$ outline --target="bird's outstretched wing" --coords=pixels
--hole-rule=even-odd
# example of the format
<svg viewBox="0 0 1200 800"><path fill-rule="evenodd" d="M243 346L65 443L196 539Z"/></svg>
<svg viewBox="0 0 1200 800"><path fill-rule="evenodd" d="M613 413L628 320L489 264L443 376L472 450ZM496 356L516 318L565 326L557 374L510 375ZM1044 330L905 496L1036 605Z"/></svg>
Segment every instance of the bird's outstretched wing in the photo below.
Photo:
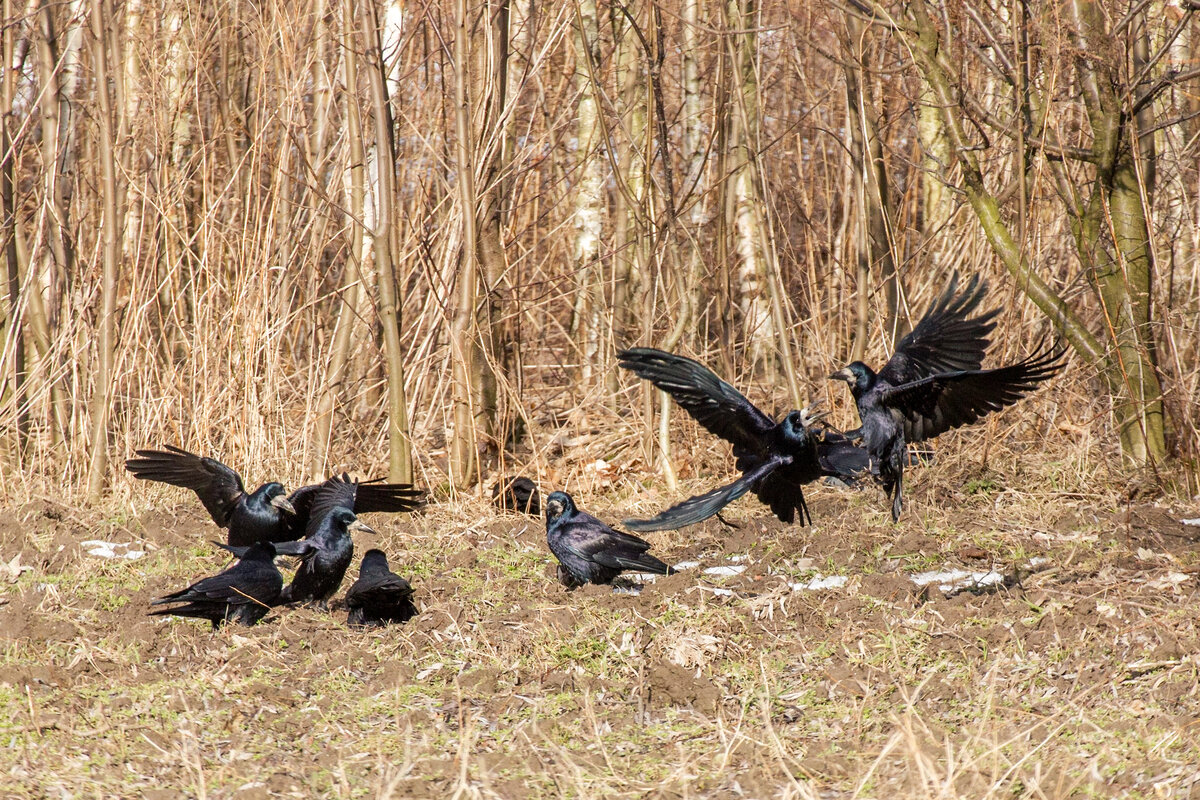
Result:
<svg viewBox="0 0 1200 800"><path fill-rule="evenodd" d="M1053 375L1063 366L1065 349L1052 345L1041 349L1026 359L1013 365L987 370L964 370L944 373L884 390L880 398L883 405L900 411L905 419L905 439L909 442L918 442L938 435L952 428L971 423L990 412L998 410L1014 403Z"/></svg>
<svg viewBox="0 0 1200 800"><path fill-rule="evenodd" d="M774 456L743 475L735 481L706 493L689 498L648 519L628 519L623 521L624 525L632 530L643 531L672 530L700 522L713 516L727 505L741 497L753 488L754 484L791 460L788 456Z"/></svg>
<svg viewBox="0 0 1200 800"><path fill-rule="evenodd" d="M140 479L157 481L193 490L197 495L215 522L222 527L227 527L234 509L246 493L240 474L215 459L200 456L170 445L166 445L167 451L151 450L136 450L138 458L128 459L125 464L127 470Z"/></svg>
<svg viewBox="0 0 1200 800"><path fill-rule="evenodd" d="M342 506L358 513L369 512L401 512L412 511L424 503L424 492L406 484L383 483L383 478L360 483L344 473L332 476L323 482L302 487L293 492L288 498L297 512L293 519L293 532L297 537L313 533L322 519L335 507Z"/></svg>
<svg viewBox="0 0 1200 800"><path fill-rule="evenodd" d="M934 301L913 330L902 339L893 355L878 374L880 382L896 386L921 380L940 373L979 369L990 342L989 335L995 326L994 318L1000 312L998 308L969 319L986 294L987 284L974 275L962 292L958 293L958 277L956 273L942 294Z"/></svg>
<svg viewBox="0 0 1200 800"><path fill-rule="evenodd" d="M618 353L619 364L667 393L708 431L749 452L762 452L765 446L764 434L775 427L775 423L732 386L719 378L710 370L692 359L651 348L631 348Z"/></svg>

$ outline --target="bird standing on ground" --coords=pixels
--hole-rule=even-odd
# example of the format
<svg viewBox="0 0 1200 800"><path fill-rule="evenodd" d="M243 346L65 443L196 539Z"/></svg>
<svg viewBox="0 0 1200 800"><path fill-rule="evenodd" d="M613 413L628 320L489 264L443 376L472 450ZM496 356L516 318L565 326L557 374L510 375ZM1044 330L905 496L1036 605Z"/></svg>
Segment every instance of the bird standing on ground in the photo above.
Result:
<svg viewBox="0 0 1200 800"><path fill-rule="evenodd" d="M501 509L521 512L534 516L540 516L541 512L540 498L536 484L532 480L522 477L500 479L493 488L492 495L494 505Z"/></svg>
<svg viewBox="0 0 1200 800"><path fill-rule="evenodd" d="M354 626L382 626L392 623L403 623L418 613L412 601L413 589L407 581L390 570L386 555L381 550L371 549L364 555L360 568L360 575L346 594L345 603L349 610L348 623Z"/></svg>
<svg viewBox="0 0 1200 800"><path fill-rule="evenodd" d="M849 384L860 416L862 439L871 459L871 468L891 500L892 519L897 521L902 509L903 468L908 459L907 444L926 440L1012 404L1057 372L1063 365L1063 349L1054 346L1042 348L1024 360L1009 366L985 370L981 366L999 308L969 319L984 297L987 286L976 277L958 294L956 275L914 328L900 343L886 365L877 373L858 360L829 376Z"/></svg>
<svg viewBox="0 0 1200 800"><path fill-rule="evenodd" d="M286 496L283 484L269 481L250 493L246 492L240 474L216 459L200 456L167 444L167 451L137 450L138 458L126 460L126 469L138 478L166 483L194 490L217 525L228 529L228 544L238 546L247 546L260 541L282 542L300 539L305 534L315 505L330 506L318 500L322 492L331 488L341 497L344 493L343 484L353 485L354 490L345 506L359 512L392 512L411 511L421 505L423 493L408 484L391 484L378 481L354 482L346 475L332 477L322 483L305 486Z"/></svg>
<svg viewBox="0 0 1200 800"><path fill-rule="evenodd" d="M560 581L569 591L587 583L609 584L624 570L638 570L667 575L675 572L668 565L648 553L649 543L635 536L615 530L592 515L579 511L569 494L559 491L549 494L546 503L547 540L551 551L559 562L557 573Z"/></svg>
<svg viewBox="0 0 1200 800"><path fill-rule="evenodd" d="M361 522L349 508L337 506L310 521L310 529L303 542L309 548L291 582L284 588L280 600L281 604L303 602L328 611L328 600L340 587L353 556L353 544L350 531L355 530L374 533L373 529Z"/></svg>
<svg viewBox="0 0 1200 800"><path fill-rule="evenodd" d="M201 580L187 588L153 601L151 605L181 603L185 605L150 612L150 615L172 615L210 619L213 629L230 620L249 626L259 621L280 600L283 578L274 564L275 550L273 543L265 542L251 546L237 563L217 575Z"/></svg>
<svg viewBox="0 0 1200 800"><path fill-rule="evenodd" d="M619 363L668 394L708 431L732 443L737 467L744 474L733 483L686 500L647 520L625 520L625 525L634 530L643 531L679 528L706 519L751 490L783 522L792 523L798 510L801 524L812 523L801 486L827 475L851 482L868 467L868 454L835 429L816 424L825 414L812 414L809 409L789 412L780 422L774 422L735 389L695 360L651 348L633 348L618 353Z"/></svg>

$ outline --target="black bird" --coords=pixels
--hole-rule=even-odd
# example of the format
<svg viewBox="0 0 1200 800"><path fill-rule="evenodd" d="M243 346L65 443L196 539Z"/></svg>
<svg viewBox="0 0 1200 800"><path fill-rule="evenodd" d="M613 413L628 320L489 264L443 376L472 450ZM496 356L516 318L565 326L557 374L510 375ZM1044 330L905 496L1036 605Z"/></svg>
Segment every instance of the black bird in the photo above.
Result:
<svg viewBox="0 0 1200 800"><path fill-rule="evenodd" d="M503 478L493 487L492 494L494 505L501 509L522 512L534 516L540 516L541 512L539 493L537 488L533 481L525 477Z"/></svg>
<svg viewBox="0 0 1200 800"><path fill-rule="evenodd" d="M303 544L309 548L289 585L283 588L280 603L293 603L304 602L327 611L328 601L340 586L353 556L353 544L350 531L357 530L374 533L373 529L361 522L348 507L336 506L318 517L315 512Z"/></svg>
<svg viewBox="0 0 1200 800"><path fill-rule="evenodd" d="M1063 365L1064 349L1055 346L1043 347L1024 360L1009 366L985 370L981 366L999 308L968 319L981 301L988 287L976 277L958 294L956 275L914 328L901 341L892 357L877 374L859 360L834 373L829 378L846 381L853 393L862 425L859 431L871 459L871 472L876 475L892 502L892 518L897 521L902 509L902 474L908 458L907 443L921 442L1012 404L1056 373Z"/></svg>
<svg viewBox="0 0 1200 800"><path fill-rule="evenodd" d="M673 569L647 552L651 544L635 536L615 530L595 517L578 510L572 498L565 492L557 491L548 496L546 504L547 541L551 551L559 562L557 573L559 580L569 591L587 583L608 584L624 570L639 570L667 575L675 573Z"/></svg>
<svg viewBox="0 0 1200 800"><path fill-rule="evenodd" d="M250 546L237 563L217 575L201 580L187 588L153 601L150 605L161 605L171 603L184 603L184 605L150 612L150 615L174 615L210 619L214 630L226 621L233 621L249 626L259 621L280 599L283 579L273 561L276 554L274 545L268 541Z"/></svg>
<svg viewBox="0 0 1200 800"><path fill-rule="evenodd" d="M351 480L348 475L334 476L322 483L305 486L286 496L283 484L270 482L247 494L241 477L237 472L215 459L200 456L167 444L167 451L137 450L138 458L126 460L126 469L138 478L193 489L218 526L228 528L228 544L245 547L259 541L285 542L300 539L306 531L319 494L332 486L342 496L344 483L352 485L354 490L345 506L359 512L392 512L411 511L421 505L423 493L408 484L382 483L378 480L359 483Z"/></svg>
<svg viewBox="0 0 1200 800"><path fill-rule="evenodd" d="M412 601L413 589L407 581L390 570L386 555L381 550L371 549L364 555L360 568L360 576L346 593L345 602L349 610L348 623L355 626L383 626L394 622L403 623L418 613Z"/></svg>
<svg viewBox="0 0 1200 800"><path fill-rule="evenodd" d="M703 521L751 490L784 522L792 524L798 509L802 525L811 521L801 486L827 475L851 482L869 466L868 454L836 429L816 424L825 414L812 414L809 409L790 412L777 424L730 385L693 359L650 348L635 348L618 353L619 363L667 393L708 431L732 443L737 467L744 474L731 484L688 499L647 520L625 520L625 526L640 531L671 529Z"/></svg>

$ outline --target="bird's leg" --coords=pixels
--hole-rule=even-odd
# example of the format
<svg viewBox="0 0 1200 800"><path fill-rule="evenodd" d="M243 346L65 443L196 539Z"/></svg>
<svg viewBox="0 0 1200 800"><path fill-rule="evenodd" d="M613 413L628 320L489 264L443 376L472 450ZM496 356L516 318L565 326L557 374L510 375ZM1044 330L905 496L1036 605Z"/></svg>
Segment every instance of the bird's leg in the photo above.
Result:
<svg viewBox="0 0 1200 800"><path fill-rule="evenodd" d="M715 513L715 517L724 525L728 527L736 530L740 530L741 526L730 522L723 517L719 511Z"/></svg>
<svg viewBox="0 0 1200 800"><path fill-rule="evenodd" d="M902 472L896 476L893 487L892 508L892 516L893 522L898 522L902 509Z"/></svg>

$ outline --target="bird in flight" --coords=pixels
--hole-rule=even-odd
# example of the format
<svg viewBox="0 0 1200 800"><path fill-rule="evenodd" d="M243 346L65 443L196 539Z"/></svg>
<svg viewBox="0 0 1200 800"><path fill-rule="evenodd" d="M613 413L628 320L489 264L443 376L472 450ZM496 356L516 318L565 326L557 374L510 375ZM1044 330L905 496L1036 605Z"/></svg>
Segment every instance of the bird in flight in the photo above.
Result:
<svg viewBox="0 0 1200 800"><path fill-rule="evenodd" d="M274 563L275 547L271 542L262 542L249 547L239 561L217 575L203 579L184 589L153 601L151 605L183 603L170 608L153 611L149 615L172 615L209 619L214 630L227 621L233 621L249 626L259 621L280 599L283 581Z"/></svg>
<svg viewBox="0 0 1200 800"><path fill-rule="evenodd" d="M348 475L334 476L321 483L301 487L287 496L282 483L268 482L247 494L241 477L236 471L215 459L197 455L167 444L166 450L137 450L138 458L126 460L126 469L137 478L162 482L193 490L218 526L228 529L228 544L238 546L247 546L260 541L282 542L300 539L305 533L315 508L326 510L339 503L356 512L409 512L422 504L424 493L408 484L383 483L379 480L363 482L352 481Z"/></svg>
<svg viewBox="0 0 1200 800"><path fill-rule="evenodd" d="M1052 345L1040 348L1027 358L1011 365L993 369L981 369L999 308L971 317L985 296L987 285L975 275L960 293L955 275L943 293L935 300L912 331L902 339L891 358L878 373L858 360L832 374L830 378L848 383L861 419L859 433L870 456L872 473L877 476L892 503L890 511L895 522L902 511L903 468L908 459L907 444L924 441L953 428L972 423L988 413L1009 406L1050 378L1063 366L1064 348Z"/></svg>
<svg viewBox="0 0 1200 800"><path fill-rule="evenodd" d="M371 549L364 555L360 568L360 576L346 593L345 602L349 610L348 623L353 626L383 626L393 622L404 622L418 613L412 601L413 590L409 582L391 571L385 553L378 549Z"/></svg>
<svg viewBox="0 0 1200 800"><path fill-rule="evenodd" d="M667 575L674 572L668 565L648 553L649 543L638 537L615 530L597 518L578 509L570 495L557 490L548 496L545 502L548 546L558 561L557 574L560 581L570 591L587 583L610 584L622 571L635 570Z"/></svg>
<svg viewBox="0 0 1200 800"><path fill-rule="evenodd" d="M636 531L674 529L699 522L719 512L723 507L751 491L783 522L792 523L799 511L801 524L812 523L802 490L803 485L829 475L851 483L869 467L868 454L840 432L819 422L826 413L813 413L811 409L793 410L777 423L761 411L743 395L704 366L692 359L651 348L633 348L618 353L619 364L662 390L710 432L731 443L741 477L727 485L690 498L646 520L630 519L623 524Z"/></svg>

